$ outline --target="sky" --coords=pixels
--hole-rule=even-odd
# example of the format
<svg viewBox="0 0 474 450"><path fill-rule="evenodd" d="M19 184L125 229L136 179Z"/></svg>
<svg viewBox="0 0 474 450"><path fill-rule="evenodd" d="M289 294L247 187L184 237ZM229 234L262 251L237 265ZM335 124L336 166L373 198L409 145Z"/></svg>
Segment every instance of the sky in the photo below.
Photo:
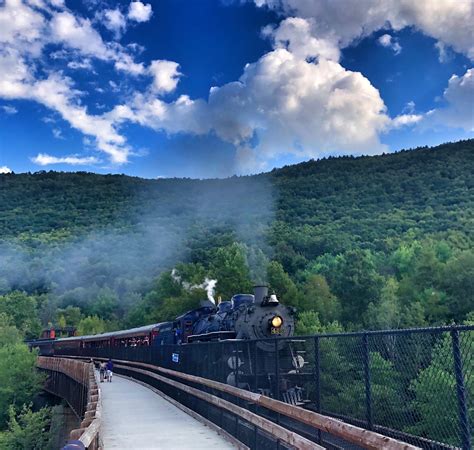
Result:
<svg viewBox="0 0 474 450"><path fill-rule="evenodd" d="M340 155L373 155L474 137L474 68L473 4L472 0L225 0L156 0L152 1L58 0L0 0L0 173L47 170L122 173L149 178L170 177L207 178L256 173L302 161Z"/></svg>

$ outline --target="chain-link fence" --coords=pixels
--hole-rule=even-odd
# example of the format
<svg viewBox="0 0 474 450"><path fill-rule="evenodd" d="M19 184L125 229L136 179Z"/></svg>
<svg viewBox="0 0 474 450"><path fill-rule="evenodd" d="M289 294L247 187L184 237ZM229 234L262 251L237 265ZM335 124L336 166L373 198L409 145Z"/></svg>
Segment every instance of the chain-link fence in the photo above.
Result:
<svg viewBox="0 0 474 450"><path fill-rule="evenodd" d="M449 327L367 332L329 334L310 336L248 341L230 341L144 347L121 347L86 349L80 351L82 355L109 357L117 359L145 362L222 382L261 393L294 405L298 405L342 420L425 448L436 449L458 448L471 449L474 419L474 326L454 326Z"/></svg>

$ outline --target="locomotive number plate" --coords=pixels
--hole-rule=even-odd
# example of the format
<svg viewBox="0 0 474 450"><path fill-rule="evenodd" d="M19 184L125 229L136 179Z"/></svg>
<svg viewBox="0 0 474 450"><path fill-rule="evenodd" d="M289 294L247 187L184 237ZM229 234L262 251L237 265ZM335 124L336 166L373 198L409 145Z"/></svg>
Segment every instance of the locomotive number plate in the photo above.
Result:
<svg viewBox="0 0 474 450"><path fill-rule="evenodd" d="M271 327L271 334L276 335L280 335L281 333L281 329L279 328Z"/></svg>

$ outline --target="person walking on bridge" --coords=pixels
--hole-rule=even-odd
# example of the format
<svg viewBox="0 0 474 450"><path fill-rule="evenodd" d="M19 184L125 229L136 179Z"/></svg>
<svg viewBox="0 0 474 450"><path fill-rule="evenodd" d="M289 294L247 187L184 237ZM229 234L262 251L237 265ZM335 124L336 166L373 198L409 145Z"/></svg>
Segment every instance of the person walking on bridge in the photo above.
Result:
<svg viewBox="0 0 474 450"><path fill-rule="evenodd" d="M110 358L106 364L107 376L108 382L112 382L113 368L113 363L111 359Z"/></svg>

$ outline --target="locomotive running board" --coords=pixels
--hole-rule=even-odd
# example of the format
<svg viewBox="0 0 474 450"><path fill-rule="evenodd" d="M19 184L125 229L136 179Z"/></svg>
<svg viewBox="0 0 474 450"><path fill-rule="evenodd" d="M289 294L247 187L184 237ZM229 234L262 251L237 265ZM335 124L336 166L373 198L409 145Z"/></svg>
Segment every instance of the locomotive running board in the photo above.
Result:
<svg viewBox="0 0 474 450"><path fill-rule="evenodd" d="M236 333L233 331L217 331L219 332L214 332L202 334L188 336L187 341L189 343L199 341L206 342L204 341L220 340L224 340L233 339L236 337Z"/></svg>

